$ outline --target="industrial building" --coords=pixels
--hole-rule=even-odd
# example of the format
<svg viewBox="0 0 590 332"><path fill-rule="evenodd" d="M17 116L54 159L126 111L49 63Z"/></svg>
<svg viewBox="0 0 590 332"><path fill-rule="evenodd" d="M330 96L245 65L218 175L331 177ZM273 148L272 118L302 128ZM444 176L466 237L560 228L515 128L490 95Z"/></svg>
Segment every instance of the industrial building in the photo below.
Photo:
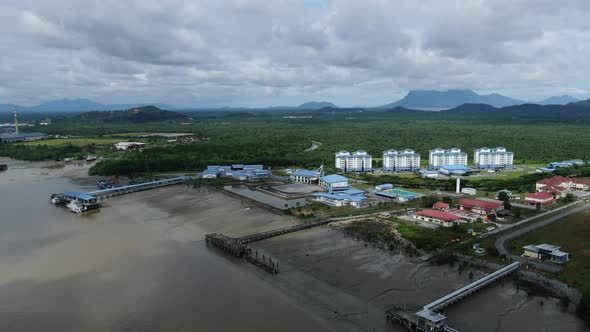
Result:
<svg viewBox="0 0 590 332"><path fill-rule="evenodd" d="M384 183L386 184L382 184L375 186L375 190L381 190L379 191L391 189L395 186L393 184L389 183Z"/></svg>
<svg viewBox="0 0 590 332"><path fill-rule="evenodd" d="M525 198L525 203L531 205L535 205L539 204L542 206L544 206L552 204L556 202L555 198L554 198L553 194L546 192L535 192L537 193L528 194Z"/></svg>
<svg viewBox="0 0 590 332"><path fill-rule="evenodd" d="M330 192L338 190L344 190L349 189L348 179L343 176L335 174L331 174L333 175L328 175L320 177L319 182L320 187L327 189Z"/></svg>
<svg viewBox="0 0 590 332"><path fill-rule="evenodd" d="M451 227L459 222L460 217L449 213L437 210L422 210L414 213L413 218L417 220L422 221L445 227Z"/></svg>
<svg viewBox="0 0 590 332"><path fill-rule="evenodd" d="M318 179L324 175L323 165L316 170L299 170L288 172L290 175L290 181L295 183L316 184L320 183Z"/></svg>
<svg viewBox="0 0 590 332"><path fill-rule="evenodd" d="M418 170L420 166L420 154L416 153L411 149L407 149L399 151L391 149L383 152L383 170L391 172L412 172Z"/></svg>
<svg viewBox="0 0 590 332"><path fill-rule="evenodd" d="M37 132L32 132L34 133L20 133L4 134L0 134L0 143L12 143L17 142L32 141L45 139L50 138L50 136L46 134Z"/></svg>
<svg viewBox="0 0 590 332"><path fill-rule="evenodd" d="M558 246L547 244L541 244L539 245L528 245L523 247L524 251L522 256L542 260L548 260L552 262L561 264L567 262L569 259L569 254L566 252L560 251L560 247Z"/></svg>
<svg viewBox="0 0 590 332"><path fill-rule="evenodd" d="M495 213L503 209L503 204L499 203L481 200L465 198L466 199L460 199L459 202L460 210L464 210L469 211L482 215L486 215L491 213Z"/></svg>
<svg viewBox="0 0 590 332"><path fill-rule="evenodd" d="M361 190L353 189L344 190L332 193L316 193L312 194L313 199L324 204L337 207L350 206L357 208L361 208L367 205L368 198L362 194L365 193Z"/></svg>
<svg viewBox="0 0 590 332"><path fill-rule="evenodd" d="M362 150L358 150L352 153L346 150L342 150L337 152L335 158L335 166L337 170L344 172L372 172L372 156L366 152Z"/></svg>
<svg viewBox="0 0 590 332"><path fill-rule="evenodd" d="M499 147L493 148L481 147L483 148L476 149L474 153L474 167L481 169L513 169L513 152L508 151L503 147Z"/></svg>
<svg viewBox="0 0 590 332"><path fill-rule="evenodd" d="M467 153L463 152L458 148L452 148L447 150L440 148L436 148L429 151L429 169L437 169L444 165L450 166L457 165L461 165L466 166L468 157L467 158Z"/></svg>
<svg viewBox="0 0 590 332"><path fill-rule="evenodd" d="M264 169L263 165L251 165L236 164L229 166L216 166L218 165L207 166L207 169L202 172L200 177L209 179L223 177L231 178L235 180L244 181L257 181L264 178L268 178L272 176L271 170Z"/></svg>

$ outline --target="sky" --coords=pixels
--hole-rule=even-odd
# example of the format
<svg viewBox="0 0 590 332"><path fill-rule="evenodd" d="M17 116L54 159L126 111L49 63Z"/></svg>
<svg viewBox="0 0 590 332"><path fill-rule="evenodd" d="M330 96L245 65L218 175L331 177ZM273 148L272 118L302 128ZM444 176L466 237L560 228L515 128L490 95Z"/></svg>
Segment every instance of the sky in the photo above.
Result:
<svg viewBox="0 0 590 332"><path fill-rule="evenodd" d="M86 98L105 103L157 102L190 107L295 105L308 101L329 101L341 106L377 106L395 101L413 89L469 88L479 93L499 93L515 98L533 101L564 93L582 99L590 98L590 0L422 0L271 0L124 0L1 0L0 5L0 104L32 105L49 100L68 98Z"/></svg>

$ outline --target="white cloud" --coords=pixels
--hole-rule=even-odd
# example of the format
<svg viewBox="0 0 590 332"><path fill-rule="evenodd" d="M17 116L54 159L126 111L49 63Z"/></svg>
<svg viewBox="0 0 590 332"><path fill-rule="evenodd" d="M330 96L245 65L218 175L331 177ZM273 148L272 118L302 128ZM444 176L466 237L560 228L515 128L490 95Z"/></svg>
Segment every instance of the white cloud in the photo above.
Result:
<svg viewBox="0 0 590 332"><path fill-rule="evenodd" d="M316 0L296 1L234 0L230 1L146 0L123 1L43 0L5 0L0 5L0 75L5 83L0 90L0 102L31 104L54 98L90 98L104 102L132 102L149 100L172 104L200 106L239 105L253 106L295 104L310 100L329 100L341 105L376 105L394 101L409 89L471 88L481 92L499 92L518 98L532 100L565 93L588 98L590 69L586 65L590 52L590 2L583 0L572 0L565 3L547 0L414 1L410 0Z"/></svg>

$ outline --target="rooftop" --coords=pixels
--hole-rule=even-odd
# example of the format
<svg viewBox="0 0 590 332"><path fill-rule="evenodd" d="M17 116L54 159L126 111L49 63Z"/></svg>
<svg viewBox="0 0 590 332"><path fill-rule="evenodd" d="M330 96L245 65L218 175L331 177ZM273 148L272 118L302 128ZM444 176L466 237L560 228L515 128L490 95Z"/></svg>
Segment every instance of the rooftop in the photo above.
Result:
<svg viewBox="0 0 590 332"><path fill-rule="evenodd" d="M459 204L462 205L470 206L479 207L486 209L499 209L504 204L499 203L480 200L476 199L465 198L459 200Z"/></svg>
<svg viewBox="0 0 590 332"><path fill-rule="evenodd" d="M418 212L414 214L421 216L429 217L438 219L446 221L453 221L458 220L461 218L457 216L446 212L435 210L423 210Z"/></svg>
<svg viewBox="0 0 590 332"><path fill-rule="evenodd" d="M333 183L349 181L348 180L346 177L340 175L334 174L331 175L329 175L321 177L320 180L321 180L329 184Z"/></svg>
<svg viewBox="0 0 590 332"><path fill-rule="evenodd" d="M439 167L451 171L468 171L472 170L468 167L463 165L443 165Z"/></svg>
<svg viewBox="0 0 590 332"><path fill-rule="evenodd" d="M38 137L47 136L46 134L38 132L34 132L32 133L6 134L0 134L0 139L10 139L19 138L34 137Z"/></svg>
<svg viewBox="0 0 590 332"><path fill-rule="evenodd" d="M550 199L554 198L552 194L547 192L537 192L535 193L529 194L526 196L527 198L542 199Z"/></svg>
<svg viewBox="0 0 590 332"><path fill-rule="evenodd" d="M297 176L305 176L310 177L319 175L317 171L309 170L297 170L292 173L292 175Z"/></svg>

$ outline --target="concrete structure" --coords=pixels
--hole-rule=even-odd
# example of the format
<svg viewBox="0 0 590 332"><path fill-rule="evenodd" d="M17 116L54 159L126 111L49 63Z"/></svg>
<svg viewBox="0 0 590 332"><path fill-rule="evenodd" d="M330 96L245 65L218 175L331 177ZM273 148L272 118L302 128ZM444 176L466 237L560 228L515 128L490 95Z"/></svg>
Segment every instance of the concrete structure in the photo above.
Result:
<svg viewBox="0 0 590 332"><path fill-rule="evenodd" d="M463 193L469 195L475 196L477 192L478 191L474 188L468 188L466 187L461 189L461 193Z"/></svg>
<svg viewBox="0 0 590 332"><path fill-rule="evenodd" d="M146 144L147 143L135 142L119 142L115 144L115 146L117 150L125 150L136 149L144 147Z"/></svg>
<svg viewBox="0 0 590 332"><path fill-rule="evenodd" d="M375 190L386 190L391 189L395 186L394 185L389 183L384 183L386 184L382 184L375 186Z"/></svg>
<svg viewBox="0 0 590 332"><path fill-rule="evenodd" d="M464 198L459 200L460 210L470 211L482 215L486 215L491 213L495 213L498 211L503 209L503 204L475 199Z"/></svg>
<svg viewBox="0 0 590 332"><path fill-rule="evenodd" d="M407 149L400 151L392 149L383 152L383 170L391 172L412 172L418 170L420 166L420 155L413 150Z"/></svg>
<svg viewBox="0 0 590 332"><path fill-rule="evenodd" d="M438 171L424 170L420 170L419 173L423 178L428 178L435 179L440 177L440 173Z"/></svg>
<svg viewBox="0 0 590 332"><path fill-rule="evenodd" d="M569 191L587 191L590 187L590 183L582 179L576 178L569 178L561 176L553 176L555 177L548 178L541 180L536 183L536 188L537 192L545 192L550 193L559 198L563 196Z"/></svg>
<svg viewBox="0 0 590 332"><path fill-rule="evenodd" d="M467 166L467 154L463 152L458 148L453 148L445 150L441 148L437 148L429 151L429 169L438 169L445 164L450 166L457 165Z"/></svg>
<svg viewBox="0 0 590 332"><path fill-rule="evenodd" d="M558 246L547 244L542 244L538 245L528 245L523 247L524 251L522 256L542 260L540 261L548 260L552 262L561 264L567 262L569 259L569 254L566 252L560 251L560 247Z"/></svg>
<svg viewBox="0 0 590 332"><path fill-rule="evenodd" d="M481 147L483 148L476 149L474 153L474 167L481 169L513 169L513 152L508 151L503 147L499 147L493 148Z"/></svg>
<svg viewBox="0 0 590 332"><path fill-rule="evenodd" d="M449 213L437 210L422 210L414 213L413 218L417 220L422 221L445 227L451 227L459 222L460 217Z"/></svg>
<svg viewBox="0 0 590 332"><path fill-rule="evenodd" d="M349 188L348 180L347 178L340 175L334 174L330 175L320 177L319 182L320 187L327 189L330 192L336 190L344 190Z"/></svg>
<svg viewBox="0 0 590 332"><path fill-rule="evenodd" d="M372 156L366 152L361 150L358 150L352 153L345 150L343 150L336 153L335 160L335 165L337 170L344 172L372 172Z"/></svg>
<svg viewBox="0 0 590 332"><path fill-rule="evenodd" d="M12 143L17 142L32 141L46 139L50 137L49 135L43 133L35 132L33 133L24 133L4 134L0 134L0 143Z"/></svg>
<svg viewBox="0 0 590 332"><path fill-rule="evenodd" d="M553 194L546 192L536 192L538 193L533 193L526 196L525 198L525 202L526 204L535 205L540 204L543 206L549 205L555 203L556 201L553 195Z"/></svg>
<svg viewBox="0 0 590 332"><path fill-rule="evenodd" d="M331 193L316 193L312 194L313 199L324 204L337 207L350 206L357 208L361 208L367 205L368 198L362 194L364 193L362 190L351 189L347 190Z"/></svg>

